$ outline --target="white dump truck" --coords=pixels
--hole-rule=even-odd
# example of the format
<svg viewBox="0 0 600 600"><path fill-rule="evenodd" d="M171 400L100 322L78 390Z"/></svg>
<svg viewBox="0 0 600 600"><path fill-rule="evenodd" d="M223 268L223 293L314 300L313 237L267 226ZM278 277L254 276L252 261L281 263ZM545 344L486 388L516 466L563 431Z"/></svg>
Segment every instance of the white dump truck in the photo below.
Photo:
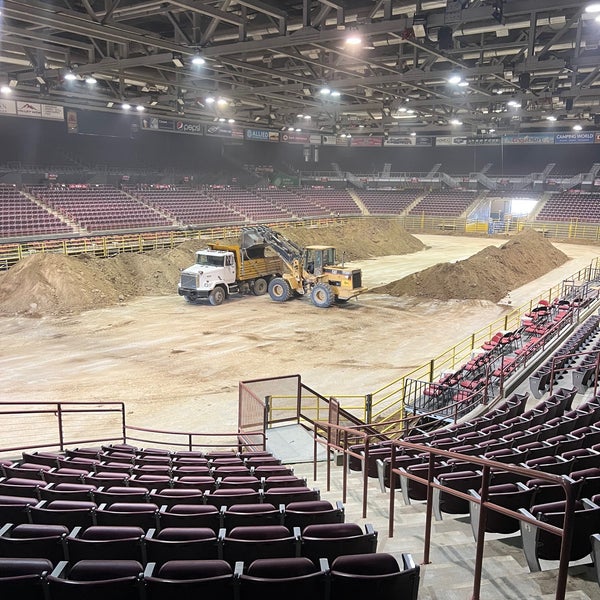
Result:
<svg viewBox="0 0 600 600"><path fill-rule="evenodd" d="M207 298L212 305L219 305L230 295L236 293L252 293L256 295L266 294L271 279L282 275L284 268L281 258L274 256L265 256L266 245L260 237L242 234L242 244L209 243L207 248L196 252L196 262L181 272L178 288L178 293L191 303Z"/></svg>

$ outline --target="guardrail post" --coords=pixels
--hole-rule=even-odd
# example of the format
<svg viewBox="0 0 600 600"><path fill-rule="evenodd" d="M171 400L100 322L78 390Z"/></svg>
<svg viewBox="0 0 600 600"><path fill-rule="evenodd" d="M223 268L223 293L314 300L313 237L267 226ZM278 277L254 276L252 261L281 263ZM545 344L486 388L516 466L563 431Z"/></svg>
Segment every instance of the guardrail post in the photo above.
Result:
<svg viewBox="0 0 600 600"><path fill-rule="evenodd" d="M60 451L64 451L63 425L62 420L62 407L61 403L58 403L57 406L58 427L59 435L59 441Z"/></svg>
<svg viewBox="0 0 600 600"><path fill-rule="evenodd" d="M480 513L477 536L474 578L472 600L480 600L480 594L481 582L483 563L484 543L487 515L487 508L485 504L488 500L488 496L490 473L490 467L484 464L482 472L482 479Z"/></svg>
<svg viewBox="0 0 600 600"><path fill-rule="evenodd" d="M365 439L365 449L363 467L363 491L362 514L362 518L367 518L367 509L368 487L368 475L369 453L369 440L368 435Z"/></svg>
<svg viewBox="0 0 600 600"><path fill-rule="evenodd" d="M365 423L371 423L372 421L372 410L373 398L371 393L365 395Z"/></svg>
<svg viewBox="0 0 600 600"><path fill-rule="evenodd" d="M343 454L343 503L346 504L347 492L348 466L348 431L344 429Z"/></svg>
<svg viewBox="0 0 600 600"><path fill-rule="evenodd" d="M429 452L428 480L427 491L426 516L425 532L424 547L423 564L430 564L431 531L432 527L433 497L433 490L432 483L434 474L435 462L435 456L433 452Z"/></svg>
<svg viewBox="0 0 600 600"><path fill-rule="evenodd" d="M389 480L390 482L390 491L389 512L388 533L388 537L392 538L394 534L394 519L395 497L396 475L394 470L396 461L396 444L392 443L391 447L390 470Z"/></svg>
<svg viewBox="0 0 600 600"><path fill-rule="evenodd" d="M268 395L266 395L264 401L264 406L263 425L263 429L265 432L268 427L269 423L269 416L271 408L272 396Z"/></svg>

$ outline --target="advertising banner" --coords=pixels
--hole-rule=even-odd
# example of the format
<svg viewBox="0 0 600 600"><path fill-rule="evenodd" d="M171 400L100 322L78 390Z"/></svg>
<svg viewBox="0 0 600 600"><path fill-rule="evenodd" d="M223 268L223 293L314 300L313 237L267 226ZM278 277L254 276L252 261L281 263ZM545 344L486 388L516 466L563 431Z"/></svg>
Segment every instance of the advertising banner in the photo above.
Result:
<svg viewBox="0 0 600 600"><path fill-rule="evenodd" d="M8 100L4 99L0 99L0 115L16 115L16 105L15 101Z"/></svg>
<svg viewBox="0 0 600 600"><path fill-rule="evenodd" d="M373 137L365 136L361 136L359 137L352 137L350 143L351 147L379 147L383 145L383 137L379 136L371 136Z"/></svg>
<svg viewBox="0 0 600 600"><path fill-rule="evenodd" d="M336 145L336 136L332 134L328 135L324 135L320 137L322 137L322 144L325 145Z"/></svg>
<svg viewBox="0 0 600 600"><path fill-rule="evenodd" d="M213 124L206 127L206 135L211 136L231 138L238 139L244 139L244 129L238 126Z"/></svg>
<svg viewBox="0 0 600 600"><path fill-rule="evenodd" d="M41 104L41 113L42 118L51 120L62 121L64 120L64 107L60 106Z"/></svg>
<svg viewBox="0 0 600 600"><path fill-rule="evenodd" d="M310 144L312 137L310 133L294 132L282 132L281 135L281 141L286 143L303 144ZM320 136L316 136L319 138L319 144L320 142Z"/></svg>
<svg viewBox="0 0 600 600"><path fill-rule="evenodd" d="M502 135L502 141L504 145L528 145L532 144L537 145L545 145L554 144L555 133L538 133L536 134L526 134Z"/></svg>
<svg viewBox="0 0 600 600"><path fill-rule="evenodd" d="M571 133L557 133L555 136L555 144L585 144L594 143L595 137L594 132L575 132Z"/></svg>
<svg viewBox="0 0 600 600"><path fill-rule="evenodd" d="M345 147L349 146L351 138L338 136L336 136L336 145L339 146L345 146Z"/></svg>
<svg viewBox="0 0 600 600"><path fill-rule="evenodd" d="M595 143L600 143L600 132L596 132L595 135Z"/></svg>
<svg viewBox="0 0 600 600"><path fill-rule="evenodd" d="M429 146L427 147L433 146L433 138L429 136L416 136L415 139L415 145L423 147L424 146Z"/></svg>
<svg viewBox="0 0 600 600"><path fill-rule="evenodd" d="M76 111L72 110L68 110L66 114L67 129L68 133L72 133L74 134L78 133L78 115Z"/></svg>
<svg viewBox="0 0 600 600"><path fill-rule="evenodd" d="M436 138L435 146L466 146L469 138L465 136L440 136Z"/></svg>
<svg viewBox="0 0 600 600"><path fill-rule="evenodd" d="M412 146L416 144L416 137L407 135L391 135L384 139L384 146Z"/></svg>
<svg viewBox="0 0 600 600"><path fill-rule="evenodd" d="M279 132L269 131L271 130L253 129L245 129L245 139L249 140L271 142L279 142Z"/></svg>
<svg viewBox="0 0 600 600"><path fill-rule="evenodd" d="M468 146L482 146L501 145L501 139L498 135L497 137L467 137L466 142Z"/></svg>
<svg viewBox="0 0 600 600"><path fill-rule="evenodd" d="M17 113L19 116L37 118L42 118L42 111L41 104L37 103L27 102L23 102L17 101Z"/></svg>

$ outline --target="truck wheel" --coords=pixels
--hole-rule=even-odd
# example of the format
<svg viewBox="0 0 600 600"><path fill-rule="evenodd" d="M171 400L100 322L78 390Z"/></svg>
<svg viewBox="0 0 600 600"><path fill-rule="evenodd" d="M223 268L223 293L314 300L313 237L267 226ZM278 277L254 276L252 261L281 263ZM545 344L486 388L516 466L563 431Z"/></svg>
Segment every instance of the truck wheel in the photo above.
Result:
<svg viewBox="0 0 600 600"><path fill-rule="evenodd" d="M290 298L291 294L291 289L289 283L284 279L280 277L275 277L277 278L272 279L268 286L268 291L270 296L273 301L280 302L285 302Z"/></svg>
<svg viewBox="0 0 600 600"><path fill-rule="evenodd" d="M184 297L185 301L189 303L195 303L196 299L196 296L191 294L185 294Z"/></svg>
<svg viewBox="0 0 600 600"><path fill-rule="evenodd" d="M323 283L317 283L313 288L311 293L311 297L312 303L316 306L320 308L325 308L330 307L334 300L334 295L330 285Z"/></svg>
<svg viewBox="0 0 600 600"><path fill-rule="evenodd" d="M253 290L254 295L258 296L266 294L268 290L268 286L267 281L263 278L259 278L254 281Z"/></svg>
<svg viewBox="0 0 600 600"><path fill-rule="evenodd" d="M214 306L219 305L223 303L226 297L225 291L222 287L218 286L211 291L209 295L209 300L210 304Z"/></svg>

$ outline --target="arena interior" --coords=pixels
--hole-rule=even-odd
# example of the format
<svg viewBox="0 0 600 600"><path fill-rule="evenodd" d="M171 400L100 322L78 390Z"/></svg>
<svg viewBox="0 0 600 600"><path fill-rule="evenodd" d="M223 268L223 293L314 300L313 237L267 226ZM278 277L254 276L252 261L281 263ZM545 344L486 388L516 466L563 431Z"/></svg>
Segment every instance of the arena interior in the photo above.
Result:
<svg viewBox="0 0 600 600"><path fill-rule="evenodd" d="M5 598L142 600L184 598L340 600L370 594L381 600L591 600L600 597L600 292L600 3L571 0L166 0L1 0L0 5L0 380L0 594Z"/></svg>

